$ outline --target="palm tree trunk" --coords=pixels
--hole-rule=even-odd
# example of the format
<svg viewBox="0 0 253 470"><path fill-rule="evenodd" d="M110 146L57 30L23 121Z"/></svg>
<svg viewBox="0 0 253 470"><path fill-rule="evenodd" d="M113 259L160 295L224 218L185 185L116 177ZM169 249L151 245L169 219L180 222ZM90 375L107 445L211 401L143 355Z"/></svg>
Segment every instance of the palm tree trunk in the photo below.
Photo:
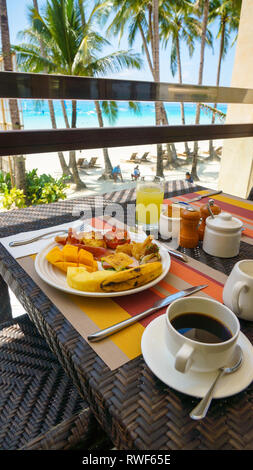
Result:
<svg viewBox="0 0 253 470"><path fill-rule="evenodd" d="M181 84L183 83L182 76L181 58L180 49L179 37L177 35L176 40L177 59L178 68L179 82ZM185 125L185 118L184 107L184 103L181 102L180 104L181 110L181 115L182 125ZM190 155L190 152L189 147L187 142L185 142L184 144L185 148L185 152L188 159Z"/></svg>
<svg viewBox="0 0 253 470"><path fill-rule="evenodd" d="M73 151L70 151L69 165L71 167L73 176L74 183L76 184L76 190L80 190L85 188L87 187L83 181L80 178L76 162L76 156L75 150L71 150ZM72 119L71 128L76 128L77 113L76 100L72 100Z"/></svg>
<svg viewBox="0 0 253 470"><path fill-rule="evenodd" d="M61 104L64 120L66 128L70 128L69 121L68 122L68 117L66 109L65 102L64 100L61 100Z"/></svg>
<svg viewBox="0 0 253 470"><path fill-rule="evenodd" d="M105 169L105 176L111 176L113 167L112 166L107 148L103 148L104 163ZM95 104L97 116L100 128L104 127L102 114L99 102L95 100Z"/></svg>
<svg viewBox="0 0 253 470"><path fill-rule="evenodd" d="M145 49L146 56L148 63L149 67L153 77L154 77L154 71L153 67L152 62L149 51L147 44L147 40L142 27L141 23L138 24L138 25L141 35L143 43L144 51Z"/></svg>
<svg viewBox="0 0 253 470"><path fill-rule="evenodd" d="M155 73L148 47L147 40L147 39L144 33L141 23L138 23L138 27L142 38L142 41L147 60L150 70L154 80L155 80ZM164 105L165 104L161 102L160 101L158 105L160 109L156 111L160 114L161 118L161 121L163 125L168 125L168 121L166 111ZM172 155L176 155L176 151L175 146L174 144L167 143L168 155L168 162L167 160L168 165L172 165L173 164L173 160ZM153 9L149 8L149 27L152 40L151 44L153 48L154 43L152 29L151 14L152 10ZM161 158L163 157L158 157Z"/></svg>
<svg viewBox="0 0 253 470"><path fill-rule="evenodd" d="M154 78L155 82L160 82L160 71L159 36L159 0L152 0L153 17L153 21L151 26L150 24L150 33L152 49L153 59ZM164 176L163 170L163 166L162 145L157 143L157 159L156 172L156 176L160 177ZM155 102L156 118L156 125L161 125L162 115L161 110L161 106L159 102ZM153 24L153 30L151 29Z"/></svg>
<svg viewBox="0 0 253 470"><path fill-rule="evenodd" d="M209 10L209 0L204 0L203 18L202 23L201 45L200 60L199 72L198 85L202 85L203 77L204 60L204 56L206 37L207 26ZM194 147L191 174L193 178L194 179L198 181L199 179L197 173L198 146L198 142L194 142ZM199 124L200 116L200 105L199 102L197 105L196 112L195 125Z"/></svg>
<svg viewBox="0 0 253 470"><path fill-rule="evenodd" d="M60 163L62 170L63 175L69 176L72 177L72 175L68 166L65 160L64 156L62 152L58 152L58 155ZM48 100L49 109L52 127L53 129L57 129L55 113L54 109L54 105L52 100Z"/></svg>
<svg viewBox="0 0 253 470"><path fill-rule="evenodd" d="M58 155L63 174L64 175L72 177L72 175L68 166L65 160L64 156L62 152L58 152ZM54 105L52 100L48 100L49 109L52 127L53 129L57 129L55 113L54 109ZM39 38L40 47L41 51L41 56L46 57L45 49L44 46L43 41ZM39 10L37 0L33 0L33 5L35 10L39 13Z"/></svg>
<svg viewBox="0 0 253 470"><path fill-rule="evenodd" d="M1 33L2 51L4 66L4 70L9 71L13 71L12 58L11 54L10 41L8 20L6 0L0 0L0 17ZM26 186L25 163L25 158L21 156L14 157L15 173L15 183L18 189L22 189L26 194ZM12 129L21 129L20 117L19 112L18 103L16 99L9 99L9 106L12 125Z"/></svg>
<svg viewBox="0 0 253 470"><path fill-rule="evenodd" d="M221 67L221 63L224 50L224 43L225 35L226 23L225 18L222 18L221 23L222 21L221 34L220 46L219 55L218 65L217 69L216 86L219 86L220 81ZM213 142L211 139L209 142L209 159L213 161L214 161L216 157L218 158L214 149ZM214 124L215 122L215 113L214 111L212 115L212 119L211 123ZM217 106L217 103L216 102L213 106L216 110Z"/></svg>

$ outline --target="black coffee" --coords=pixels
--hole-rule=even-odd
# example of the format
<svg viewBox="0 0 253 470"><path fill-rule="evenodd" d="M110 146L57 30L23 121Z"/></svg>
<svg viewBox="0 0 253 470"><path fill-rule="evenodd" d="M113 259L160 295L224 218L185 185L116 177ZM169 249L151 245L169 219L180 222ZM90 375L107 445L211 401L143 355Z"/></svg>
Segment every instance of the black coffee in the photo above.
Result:
<svg viewBox="0 0 253 470"><path fill-rule="evenodd" d="M210 343L220 343L229 340L232 336L232 334L228 328L223 323L216 319L208 315L200 313L183 313L174 318L171 322L172 326L181 334L191 339L199 342Z"/></svg>

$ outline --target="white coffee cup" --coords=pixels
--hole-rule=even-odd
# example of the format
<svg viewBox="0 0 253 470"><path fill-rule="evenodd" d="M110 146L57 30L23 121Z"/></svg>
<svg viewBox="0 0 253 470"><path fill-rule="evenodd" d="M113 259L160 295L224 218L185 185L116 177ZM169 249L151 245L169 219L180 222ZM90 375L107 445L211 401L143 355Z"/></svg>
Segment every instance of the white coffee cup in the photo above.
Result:
<svg viewBox="0 0 253 470"><path fill-rule="evenodd" d="M240 318L247 320L253 320L253 259L246 259L240 261L235 264L225 284L223 292L223 300L224 304L228 307Z"/></svg>
<svg viewBox="0 0 253 470"><path fill-rule="evenodd" d="M215 370L225 365L230 357L237 341L240 329L240 324L235 314L227 307L215 300L203 297L192 296L174 301L168 308L166 314L166 330L165 332L166 344L169 351L175 358L174 368L178 371L184 373L190 369L199 372L207 372ZM230 331L231 337L225 341L217 343L209 343L190 338L181 333L174 328L171 322L177 317L183 314L195 313L199 313L207 315L220 322Z"/></svg>

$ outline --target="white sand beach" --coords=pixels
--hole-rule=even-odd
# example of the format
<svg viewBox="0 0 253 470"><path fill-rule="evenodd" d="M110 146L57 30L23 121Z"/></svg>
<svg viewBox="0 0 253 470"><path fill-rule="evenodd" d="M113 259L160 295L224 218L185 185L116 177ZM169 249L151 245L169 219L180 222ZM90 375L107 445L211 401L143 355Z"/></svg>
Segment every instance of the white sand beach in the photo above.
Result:
<svg viewBox="0 0 253 470"><path fill-rule="evenodd" d="M77 160L85 156L89 162L91 157L97 157L96 167L85 170L80 169L80 177L88 187L80 193L76 192L72 184L67 191L67 198L83 195L100 194L112 191L119 190L136 185L131 179L131 174L136 164L130 161L132 153L137 152L137 157L141 158L144 152L149 152L147 157L148 162L138 164L142 176L149 175L155 175L156 167L156 145L146 145L144 146L136 146L113 148L109 148L109 154L112 165L120 164L124 182L119 181L115 182L111 180L104 181L99 179L103 172L104 164L102 150L100 149L77 151L76 156ZM212 189L217 189L220 161L211 162L205 160L208 156L208 141L203 141L199 143L201 159L198 164L198 168L199 184ZM26 155L26 167L27 171L37 168L39 174L45 173L50 174L55 177L60 177L62 173L57 153ZM179 168L174 170L164 170L165 180L185 179L185 172L191 169L191 165L184 165ZM184 152L184 144L180 143L175 145L179 155ZM215 148L222 146L222 141L214 141ZM64 152L66 163L69 159L69 152ZM193 143L189 143L190 150L193 148Z"/></svg>

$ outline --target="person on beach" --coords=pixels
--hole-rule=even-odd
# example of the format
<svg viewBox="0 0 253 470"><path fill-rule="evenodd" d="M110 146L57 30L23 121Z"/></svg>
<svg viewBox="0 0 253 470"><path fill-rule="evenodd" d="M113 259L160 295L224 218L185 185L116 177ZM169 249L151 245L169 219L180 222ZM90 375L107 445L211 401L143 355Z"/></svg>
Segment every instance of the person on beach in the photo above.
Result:
<svg viewBox="0 0 253 470"><path fill-rule="evenodd" d="M191 183L193 183L194 182L192 177L191 176L189 172L186 172L185 178L186 180L187 181Z"/></svg>
<svg viewBox="0 0 253 470"><path fill-rule="evenodd" d="M140 172L138 164L134 169L134 171L132 175L131 173L132 181L134 180L138 180L139 176L140 178Z"/></svg>
<svg viewBox="0 0 253 470"><path fill-rule="evenodd" d="M123 179L120 167L120 165L118 165L114 167L112 171L112 175L115 183L117 181L118 177L122 179L121 180L123 183Z"/></svg>
<svg viewBox="0 0 253 470"><path fill-rule="evenodd" d="M84 160L82 164L83 169L84 168L88 168L89 167L89 163L87 159L85 157Z"/></svg>

